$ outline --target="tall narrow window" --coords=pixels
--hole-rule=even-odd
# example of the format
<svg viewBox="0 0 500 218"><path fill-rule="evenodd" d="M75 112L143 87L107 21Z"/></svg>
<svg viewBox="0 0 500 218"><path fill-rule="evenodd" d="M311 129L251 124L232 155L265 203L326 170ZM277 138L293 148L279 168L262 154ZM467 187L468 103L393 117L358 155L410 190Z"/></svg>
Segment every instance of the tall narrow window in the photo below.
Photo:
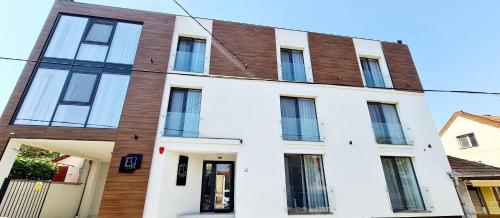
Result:
<svg viewBox="0 0 500 218"><path fill-rule="evenodd" d="M388 189L392 207L394 212L415 211L425 211L425 207L418 183L414 171L411 159L407 157L382 157L383 168Z"/></svg>
<svg viewBox="0 0 500 218"><path fill-rule="evenodd" d="M306 141L320 141L319 131L314 100L314 99L299 98L285 97L281 97L281 111L283 139L285 140Z"/></svg>
<svg viewBox="0 0 500 218"><path fill-rule="evenodd" d="M283 80L301 82L307 82L303 57L303 52L299 50L281 49L281 64L282 78Z"/></svg>
<svg viewBox="0 0 500 218"><path fill-rule="evenodd" d="M191 137L198 137L198 132L200 115L201 94L201 90L173 88L171 91L170 96L168 109L165 130L165 135L168 136Z"/></svg>
<svg viewBox="0 0 500 218"><path fill-rule="evenodd" d="M403 130L395 105L389 104L376 103L370 102L368 106L373 128L377 144L399 144L401 145L408 144L404 134Z"/></svg>
<svg viewBox="0 0 500 218"><path fill-rule="evenodd" d="M322 159L320 155L285 154L284 161L285 159L286 186L288 211L290 214L311 213L322 213L329 212L328 197L327 193Z"/></svg>
<svg viewBox="0 0 500 218"><path fill-rule="evenodd" d="M190 72L203 73L204 69L205 57L205 53L206 41L201 39L196 39L183 37L179 37L178 45L177 49L175 62L174 66L174 70Z"/></svg>
<svg viewBox="0 0 500 218"><path fill-rule="evenodd" d="M460 146L460 148L466 148L475 147L479 146L475 136L474 133L471 133L462 135L456 137L458 142Z"/></svg>
<svg viewBox="0 0 500 218"><path fill-rule="evenodd" d="M117 128L120 118L126 94L133 62L137 48L142 27L141 25L100 19L63 15L58 18L58 23L43 56L43 61L48 63L43 63L39 65L34 77L19 109L13 124L103 128ZM75 63L74 67L67 63Z"/></svg>
<svg viewBox="0 0 500 218"><path fill-rule="evenodd" d="M381 88L389 87L385 84L384 79L379 63L377 59L361 58L360 59L361 64L366 85L366 86L371 87L383 87Z"/></svg>

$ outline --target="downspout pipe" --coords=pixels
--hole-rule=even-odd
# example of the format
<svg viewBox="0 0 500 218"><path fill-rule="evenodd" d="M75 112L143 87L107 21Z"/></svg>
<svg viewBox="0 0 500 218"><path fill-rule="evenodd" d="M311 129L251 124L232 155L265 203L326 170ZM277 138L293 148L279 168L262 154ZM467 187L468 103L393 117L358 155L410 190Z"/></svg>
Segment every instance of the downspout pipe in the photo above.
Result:
<svg viewBox="0 0 500 218"><path fill-rule="evenodd" d="M467 215L464 205L465 207L465 204L460 194L459 189L459 179L460 173L454 171L446 173L449 175L450 179L452 179L454 186L456 192L461 205L462 211L464 215L464 217L467 217Z"/></svg>

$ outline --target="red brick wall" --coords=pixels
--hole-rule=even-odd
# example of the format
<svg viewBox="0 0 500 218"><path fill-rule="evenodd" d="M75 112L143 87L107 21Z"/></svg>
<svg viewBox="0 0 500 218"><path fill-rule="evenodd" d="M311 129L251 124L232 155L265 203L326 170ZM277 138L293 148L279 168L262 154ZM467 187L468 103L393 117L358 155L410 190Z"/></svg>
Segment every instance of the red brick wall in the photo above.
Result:
<svg viewBox="0 0 500 218"><path fill-rule="evenodd" d="M321 83L354 86L362 87L363 83L360 70L358 64L355 50L352 38L342 37L323 34L312 33L308 33L309 42L314 82Z"/></svg>
<svg viewBox="0 0 500 218"><path fill-rule="evenodd" d="M394 88L402 90L408 89L413 90L422 90L422 86L415 66L411 55L408 46L403 44L392 43L386 42L382 42L382 46L384 54L389 70L394 87Z"/></svg>
<svg viewBox="0 0 500 218"><path fill-rule="evenodd" d="M210 74L219 75L247 77L276 80L278 79L276 55L275 35L274 28L264 27L213 20L213 34L226 46L248 64L248 69L244 70L244 66L214 39L212 40L211 57Z"/></svg>

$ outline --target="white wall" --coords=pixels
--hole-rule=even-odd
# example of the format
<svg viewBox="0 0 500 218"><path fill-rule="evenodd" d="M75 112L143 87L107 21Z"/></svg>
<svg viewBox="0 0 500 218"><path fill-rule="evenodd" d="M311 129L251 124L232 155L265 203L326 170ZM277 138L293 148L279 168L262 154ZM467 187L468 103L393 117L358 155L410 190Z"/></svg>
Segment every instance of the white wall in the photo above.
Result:
<svg viewBox="0 0 500 218"><path fill-rule="evenodd" d="M353 38L353 41L356 53L360 71L363 79L364 85L367 85L364 79L364 75L362 71L362 67L360 61L360 57L375 59L377 59L379 63L380 69L384 78L384 82L387 87L392 88L393 86L392 82L388 68L380 41Z"/></svg>
<svg viewBox="0 0 500 218"><path fill-rule="evenodd" d="M303 53L304 64L307 82L313 82L314 80L313 76L312 69L310 54L308 42L308 32L290 30L282 29L277 29L276 27L275 31L276 49L277 54L278 72L279 79L282 80L281 55L281 48L288 49L301 50Z"/></svg>
<svg viewBox="0 0 500 218"><path fill-rule="evenodd" d="M171 46L171 51L168 68L168 72L185 73L190 73L188 72L177 71L173 70L174 66L177 48L179 36L201 39L206 39L205 65L203 74L208 74L210 65L210 59L212 40L211 35L190 17L182 16L176 16L175 26L174 28ZM196 20L202 24L208 31L212 32L213 21L199 18ZM197 72L193 74L198 74Z"/></svg>
<svg viewBox="0 0 500 218"><path fill-rule="evenodd" d="M239 218L270 217L274 218L287 217L286 195L284 163L284 153L312 153L323 154L330 204L335 217L442 216L462 214L453 183L446 173L451 171L423 95L419 93L414 93L312 84L296 84L280 82L198 77L179 75L168 75L167 78L152 168L150 176L144 217L174 217L179 213L199 211L199 193L195 193L200 181L196 176L188 177L194 188L189 191L194 197L188 203L182 198L176 201L183 191L174 185L177 162L177 154L171 153L160 155L157 151L160 146L168 148L172 145L175 149L182 148L182 143L187 144L186 149L195 152L206 144L193 142L201 139L192 139L182 142L170 143L162 136L170 87L194 87L202 89L200 137L217 137L240 138L244 141L241 145L234 145L234 152L237 153L235 197L235 216ZM432 212L420 213L392 213L380 158L381 155L392 155L412 157L419 183L423 192L427 188L429 205L433 205ZM293 143L281 140L280 95L315 97L321 136L325 142ZM403 124L411 129L414 146L379 146L375 141L368 110L367 101L397 102L400 118ZM192 158L189 163L191 167L195 167L197 163ZM322 215L310 215L306 217L319 217ZM210 143L205 143L209 146L216 147Z"/></svg>
<svg viewBox="0 0 500 218"><path fill-rule="evenodd" d="M80 181L80 168L82 168L84 164L85 160L85 159L73 156L69 157L57 162L57 164L60 164L64 166L68 166L68 169L64 182L73 183L81 182Z"/></svg>
<svg viewBox="0 0 500 218"><path fill-rule="evenodd" d="M500 134L500 128L496 128L485 124L480 123L461 117L457 117L455 121L451 124L445 133L440 137L445 147L447 154L453 156L473 161L477 161L498 167L500 167L500 142L499 138ZM461 149L457 140L455 137L469 133L474 133L475 136L479 145L480 146L476 147Z"/></svg>
<svg viewBox="0 0 500 218"><path fill-rule="evenodd" d="M40 217L43 218L66 218L75 217L83 190L83 184L52 183L50 186Z"/></svg>

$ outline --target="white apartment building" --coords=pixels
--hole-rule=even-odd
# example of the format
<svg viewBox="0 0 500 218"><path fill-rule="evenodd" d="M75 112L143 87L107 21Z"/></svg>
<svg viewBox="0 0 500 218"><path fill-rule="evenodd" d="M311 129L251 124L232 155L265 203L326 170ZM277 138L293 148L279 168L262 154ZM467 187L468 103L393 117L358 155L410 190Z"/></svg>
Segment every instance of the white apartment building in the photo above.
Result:
<svg viewBox="0 0 500 218"><path fill-rule="evenodd" d="M381 41L352 38L364 87L344 86L316 83L313 62L309 49L308 32L274 28L275 34L278 80L259 79L250 72L248 77L212 75L208 64L214 50L213 38L189 17L176 16L169 67L164 92L143 217L235 217L239 218L326 217L460 217L463 213L452 181L447 173L451 172L423 93L394 90ZM211 32L214 20L199 19L200 23Z"/></svg>

